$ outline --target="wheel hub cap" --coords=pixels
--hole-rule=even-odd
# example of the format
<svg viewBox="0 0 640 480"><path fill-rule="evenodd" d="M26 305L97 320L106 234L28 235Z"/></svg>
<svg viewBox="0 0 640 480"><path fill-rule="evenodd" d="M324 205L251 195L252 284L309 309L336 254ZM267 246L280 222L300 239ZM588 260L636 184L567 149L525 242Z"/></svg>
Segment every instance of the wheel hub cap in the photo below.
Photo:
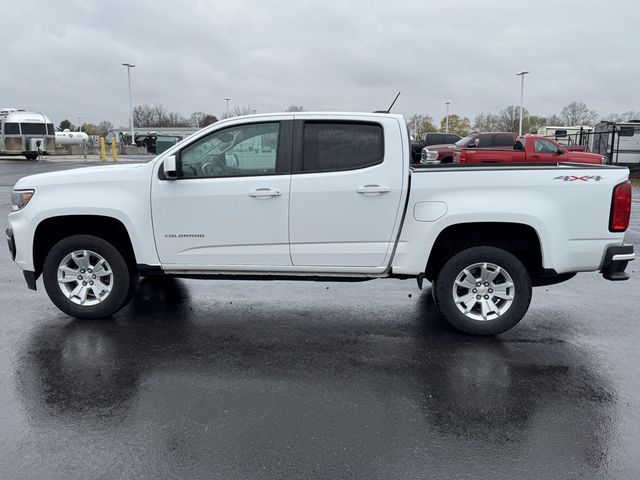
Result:
<svg viewBox="0 0 640 480"><path fill-rule="evenodd" d="M107 298L113 287L113 273L109 264L103 257L93 251L85 250L77 250L64 257L58 266L57 279L59 287L64 295L75 304L83 306L91 306L99 304Z"/></svg>
<svg viewBox="0 0 640 480"><path fill-rule="evenodd" d="M503 315L511 306L515 297L515 288L513 280L509 273L501 267L493 263L486 262L470 265L465 268L457 275L453 287L453 297L457 308L466 316L471 319L481 321L493 320Z"/></svg>

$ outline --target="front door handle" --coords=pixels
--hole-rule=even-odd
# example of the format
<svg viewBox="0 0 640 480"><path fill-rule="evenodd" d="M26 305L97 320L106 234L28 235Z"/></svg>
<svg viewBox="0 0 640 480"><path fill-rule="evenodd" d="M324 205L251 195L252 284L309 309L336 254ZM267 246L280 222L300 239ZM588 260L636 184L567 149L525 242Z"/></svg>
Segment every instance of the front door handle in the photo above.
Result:
<svg viewBox="0 0 640 480"><path fill-rule="evenodd" d="M371 184L363 185L357 187L356 192L362 194L380 194L390 192L391 188L385 185Z"/></svg>
<svg viewBox="0 0 640 480"><path fill-rule="evenodd" d="M256 188L250 191L249 194L250 197L259 198L270 198L280 196L283 194L279 190L271 188L265 187L267 188Z"/></svg>

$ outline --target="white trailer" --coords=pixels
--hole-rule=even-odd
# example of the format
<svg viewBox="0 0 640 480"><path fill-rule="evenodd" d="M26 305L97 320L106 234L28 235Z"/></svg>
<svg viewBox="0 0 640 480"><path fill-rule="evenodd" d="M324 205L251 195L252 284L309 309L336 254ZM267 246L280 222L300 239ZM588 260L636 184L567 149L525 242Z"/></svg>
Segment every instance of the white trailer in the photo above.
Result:
<svg viewBox="0 0 640 480"><path fill-rule="evenodd" d="M0 112L0 155L24 156L28 159L36 159L39 155L55 151L55 133L54 126L50 119L42 113L19 110L12 108L2 108Z"/></svg>
<svg viewBox="0 0 640 480"><path fill-rule="evenodd" d="M557 142L563 145L571 146L576 145L585 145L588 143L588 139L594 127L584 126L544 126L539 128L537 134L543 136L552 138Z"/></svg>
<svg viewBox="0 0 640 480"><path fill-rule="evenodd" d="M625 165L640 164L640 120L633 120L626 122L602 122L594 126L594 130L590 144L590 151L597 153L607 157L608 163Z"/></svg>

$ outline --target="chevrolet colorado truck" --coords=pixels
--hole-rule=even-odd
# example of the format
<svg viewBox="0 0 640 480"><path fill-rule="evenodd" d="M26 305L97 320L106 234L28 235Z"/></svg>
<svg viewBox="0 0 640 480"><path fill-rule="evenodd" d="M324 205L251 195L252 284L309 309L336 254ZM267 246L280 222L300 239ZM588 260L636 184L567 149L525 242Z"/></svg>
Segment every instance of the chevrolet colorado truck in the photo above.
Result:
<svg viewBox="0 0 640 480"><path fill-rule="evenodd" d="M412 167L408 132L403 117L395 114L303 113L242 116L221 121L201 130L145 164L90 167L23 177L15 184L7 234L10 252L32 290L41 274L47 294L59 309L73 317L90 319L112 316L131 299L138 276L164 275L216 279L358 281L383 278L416 279L420 288L426 279L443 315L456 329L475 335L495 335L516 325L529 308L533 286L554 284L571 278L577 272L599 271L606 280L626 280L626 264L634 258L633 246L622 243L631 209L631 188L627 168L603 165L549 164L536 166L452 165Z"/></svg>
<svg viewBox="0 0 640 480"><path fill-rule="evenodd" d="M485 149L463 148L457 149L454 153L453 163L466 163L470 164L487 163L544 163L561 161L565 162L599 164L605 164L606 158L601 155L568 148L549 138L536 135L526 135L517 139L512 149Z"/></svg>

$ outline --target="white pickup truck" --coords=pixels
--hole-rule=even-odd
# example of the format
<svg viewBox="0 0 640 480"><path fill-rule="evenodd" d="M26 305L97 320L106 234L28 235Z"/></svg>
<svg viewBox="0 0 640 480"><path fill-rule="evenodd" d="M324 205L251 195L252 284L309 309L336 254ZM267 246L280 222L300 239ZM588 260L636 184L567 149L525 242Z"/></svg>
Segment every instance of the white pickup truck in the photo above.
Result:
<svg viewBox="0 0 640 480"><path fill-rule="evenodd" d="M527 311L533 286L555 284L583 271L600 271L607 280L626 280L625 265L634 258L633 246L622 244L631 209L631 189L626 168L585 164L503 165L411 167L409 136L402 116L390 114L306 113L241 116L212 124L147 163L86 168L28 176L16 182L7 232L10 251L32 290L41 273L48 296L65 313L82 319L112 316L130 300L137 276L166 275L196 278L352 281L382 278L416 278L421 288L424 278L433 284L434 298L448 321L459 330L476 335L494 335L515 326Z"/></svg>

